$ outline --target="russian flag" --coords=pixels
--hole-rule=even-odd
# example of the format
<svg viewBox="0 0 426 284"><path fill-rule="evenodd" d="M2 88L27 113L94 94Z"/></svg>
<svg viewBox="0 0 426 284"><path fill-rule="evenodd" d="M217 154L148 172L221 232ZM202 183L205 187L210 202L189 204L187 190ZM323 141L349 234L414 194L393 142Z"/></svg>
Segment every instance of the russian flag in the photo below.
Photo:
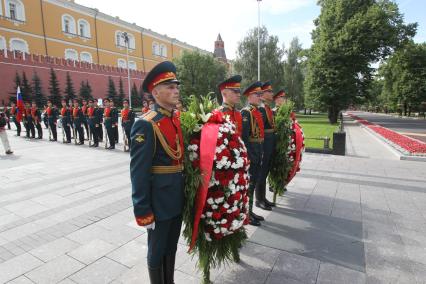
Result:
<svg viewBox="0 0 426 284"><path fill-rule="evenodd" d="M24 104L21 92L20 93L20 88L18 85L17 90L17 96L16 103L18 111L16 117L19 122L22 120L23 112L24 114Z"/></svg>

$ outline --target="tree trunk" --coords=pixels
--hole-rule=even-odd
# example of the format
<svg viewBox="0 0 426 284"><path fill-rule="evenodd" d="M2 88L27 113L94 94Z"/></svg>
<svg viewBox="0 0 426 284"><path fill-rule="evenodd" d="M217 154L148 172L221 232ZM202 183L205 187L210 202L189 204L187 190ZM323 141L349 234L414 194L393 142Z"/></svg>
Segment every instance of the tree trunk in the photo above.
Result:
<svg viewBox="0 0 426 284"><path fill-rule="evenodd" d="M309 115L313 114L312 113L312 109L310 107L309 111Z"/></svg>
<svg viewBox="0 0 426 284"><path fill-rule="evenodd" d="M408 104L404 103L404 116L407 116L407 105Z"/></svg>
<svg viewBox="0 0 426 284"><path fill-rule="evenodd" d="M308 114L307 113L307 109L305 107L304 109L304 115Z"/></svg>
<svg viewBox="0 0 426 284"><path fill-rule="evenodd" d="M338 116L339 112L339 109L335 106L329 106L328 111L328 117L330 124L334 124L337 123Z"/></svg>

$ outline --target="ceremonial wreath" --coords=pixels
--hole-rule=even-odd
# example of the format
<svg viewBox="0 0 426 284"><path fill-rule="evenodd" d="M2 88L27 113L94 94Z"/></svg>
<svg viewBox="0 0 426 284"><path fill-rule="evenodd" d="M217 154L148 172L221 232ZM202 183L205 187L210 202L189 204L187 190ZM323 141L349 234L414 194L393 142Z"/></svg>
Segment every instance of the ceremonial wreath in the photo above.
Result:
<svg viewBox="0 0 426 284"><path fill-rule="evenodd" d="M244 225L248 223L248 191L249 177L248 173L249 163L246 147L236 131L235 125L219 111L213 109L217 106L207 98L200 99L192 97L187 112L181 114L181 122L184 139L187 146L185 158L185 181L186 203L183 218L185 224L184 235L189 244L191 253L198 254L199 266L203 273L203 283L210 283L210 268L218 266L228 261L239 261L239 255L238 251L247 237Z"/></svg>
<svg viewBox="0 0 426 284"><path fill-rule="evenodd" d="M276 150L275 157L272 161L271 167L268 178L269 186L274 188L274 196L273 201L276 202L277 195L281 195L285 192L285 187L294 177L299 170L304 146L304 138L302 129L298 123L293 112L292 113L293 105L291 102L287 102L277 109L275 118L276 132Z"/></svg>

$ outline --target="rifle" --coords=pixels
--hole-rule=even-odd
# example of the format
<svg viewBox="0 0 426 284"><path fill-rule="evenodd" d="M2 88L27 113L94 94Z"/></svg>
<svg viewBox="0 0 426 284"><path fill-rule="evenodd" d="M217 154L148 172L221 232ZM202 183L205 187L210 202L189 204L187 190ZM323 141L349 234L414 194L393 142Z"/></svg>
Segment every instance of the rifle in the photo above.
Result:
<svg viewBox="0 0 426 284"><path fill-rule="evenodd" d="M128 137L126 135L125 129L122 123L122 132L123 136L124 144L123 148L124 152L128 152L129 150Z"/></svg>
<svg viewBox="0 0 426 284"><path fill-rule="evenodd" d="M62 124L61 130L62 128L62 142L65 143L65 136L66 136L64 128L63 117L60 119L61 126Z"/></svg>
<svg viewBox="0 0 426 284"><path fill-rule="evenodd" d="M74 138L74 143L76 146L77 142L77 136L76 129L76 125L74 124L73 132Z"/></svg>
<svg viewBox="0 0 426 284"><path fill-rule="evenodd" d="M48 123L47 124L49 132L49 142L51 140L52 134L52 133L49 121L49 116L48 118Z"/></svg>
<svg viewBox="0 0 426 284"><path fill-rule="evenodd" d="M109 148L108 147L108 141L109 143L108 138L108 133L104 122L103 126L105 135L104 141L105 139L105 149Z"/></svg>
<svg viewBox="0 0 426 284"><path fill-rule="evenodd" d="M90 125L88 125L88 134L89 146L93 145L92 144L92 135L90 127Z"/></svg>

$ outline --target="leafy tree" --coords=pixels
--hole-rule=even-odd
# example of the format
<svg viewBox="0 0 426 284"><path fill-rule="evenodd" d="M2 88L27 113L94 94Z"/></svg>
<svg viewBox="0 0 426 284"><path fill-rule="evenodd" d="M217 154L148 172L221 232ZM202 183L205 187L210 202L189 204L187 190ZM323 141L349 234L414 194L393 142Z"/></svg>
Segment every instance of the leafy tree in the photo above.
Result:
<svg viewBox="0 0 426 284"><path fill-rule="evenodd" d="M260 31L260 77L261 81L271 80L273 87L277 89L284 86L284 70L283 57L285 53L284 49L280 48L278 45L279 40L277 36L269 35L266 27L262 27ZM235 71L243 77L243 86L246 86L258 79L258 36L259 32L258 27L249 31L245 38L239 43L237 51L237 57L234 65Z"/></svg>
<svg viewBox="0 0 426 284"><path fill-rule="evenodd" d="M22 80L21 91L22 97L24 102L30 102L33 98L32 92L32 88L28 80L25 72L23 72L22 76Z"/></svg>
<svg viewBox="0 0 426 284"><path fill-rule="evenodd" d="M357 97L365 95L373 78L372 74L374 70L370 64L386 58L391 54L394 49L402 45L415 35L417 24L404 24L403 17L399 12L397 4L389 0L318 0L321 10L320 16L315 20L316 27L312 34L313 44L309 52L308 70L305 82L305 90L311 98L316 98L321 108L328 111L328 118L331 123L336 123L339 111L354 103Z"/></svg>
<svg viewBox="0 0 426 284"><path fill-rule="evenodd" d="M181 57L175 59L175 64L177 68L177 75L181 83L180 88L180 93L185 105L187 103L190 96L194 95L199 97L204 96L213 91L217 91L217 85L222 81L223 81L226 75L226 66L222 63L214 59L212 55L208 54L203 54L197 51L193 52L187 52L185 51Z"/></svg>
<svg viewBox="0 0 426 284"><path fill-rule="evenodd" d="M304 79L303 70L304 68L302 60L303 54L303 50L301 44L296 36L291 42L290 47L286 50L287 58L284 64L284 83L287 95L294 103L297 110L303 108L304 102L303 83Z"/></svg>
<svg viewBox="0 0 426 284"><path fill-rule="evenodd" d="M49 86L49 90L50 96L48 97L52 102L52 104L58 107L61 105L61 100L62 98L60 89L59 84L59 80L58 82L57 76L53 68L51 68L50 75Z"/></svg>
<svg viewBox="0 0 426 284"><path fill-rule="evenodd" d="M90 86L88 80L84 81L81 81L79 93L80 98L83 100L83 99L87 101L88 100L93 99L91 87Z"/></svg>
<svg viewBox="0 0 426 284"><path fill-rule="evenodd" d="M122 77L120 77L119 84L119 90L116 104L119 106L122 106L123 100L125 97L126 96L124 90L123 82Z"/></svg>
<svg viewBox="0 0 426 284"><path fill-rule="evenodd" d="M142 106L142 97L139 95L138 90L135 83L134 82L131 91L131 98L132 108L134 109Z"/></svg>
<svg viewBox="0 0 426 284"><path fill-rule="evenodd" d="M113 100L113 101L116 105L117 101L117 94L114 82L111 77L109 77L108 82L108 91L107 95L108 99Z"/></svg>
<svg viewBox="0 0 426 284"><path fill-rule="evenodd" d="M76 98L75 91L71 77L69 72L67 72L66 75L66 84L64 94L65 92L65 99L68 101L72 100Z"/></svg>
<svg viewBox="0 0 426 284"><path fill-rule="evenodd" d="M86 80L86 85L88 97L88 99L94 99L93 95L92 94L92 89L90 84L88 80Z"/></svg>
<svg viewBox="0 0 426 284"><path fill-rule="evenodd" d="M410 116L411 112L416 110L421 111L425 111L426 105L421 104L426 101L426 43L418 44L410 42L402 48L398 50L381 66L380 71L384 79L384 87L382 91L382 97L386 99L386 103L401 111L405 114Z"/></svg>
<svg viewBox="0 0 426 284"><path fill-rule="evenodd" d="M8 94L10 94L9 101L12 102L16 103L16 94L18 86L21 87L21 77L17 71L15 74L14 82L15 82L14 90L13 91Z"/></svg>
<svg viewBox="0 0 426 284"><path fill-rule="evenodd" d="M34 99L38 107L40 108L46 105L46 101L47 101L44 94L42 90L42 84L40 78L36 72L33 74L32 81L32 86L34 93Z"/></svg>

